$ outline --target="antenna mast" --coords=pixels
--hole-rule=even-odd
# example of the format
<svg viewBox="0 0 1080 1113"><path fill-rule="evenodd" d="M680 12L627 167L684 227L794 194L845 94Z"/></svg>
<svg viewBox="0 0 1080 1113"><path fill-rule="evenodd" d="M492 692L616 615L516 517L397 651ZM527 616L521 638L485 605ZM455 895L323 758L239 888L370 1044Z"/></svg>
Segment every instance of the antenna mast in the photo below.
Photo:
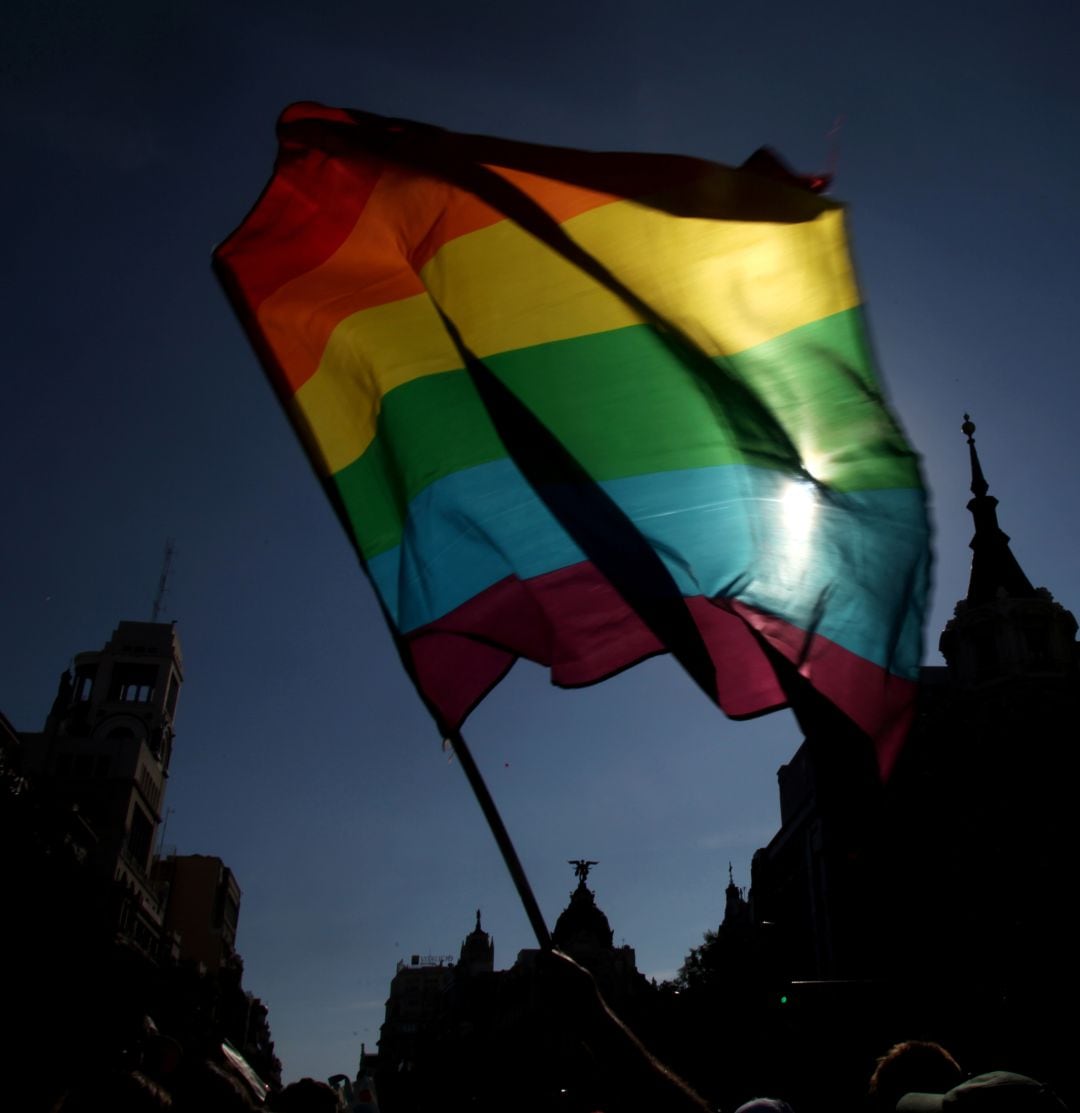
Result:
<svg viewBox="0 0 1080 1113"><path fill-rule="evenodd" d="M163 563L156 593L153 604L151 621L157 624L163 605L175 549L173 539L167 539L164 552Z"/></svg>

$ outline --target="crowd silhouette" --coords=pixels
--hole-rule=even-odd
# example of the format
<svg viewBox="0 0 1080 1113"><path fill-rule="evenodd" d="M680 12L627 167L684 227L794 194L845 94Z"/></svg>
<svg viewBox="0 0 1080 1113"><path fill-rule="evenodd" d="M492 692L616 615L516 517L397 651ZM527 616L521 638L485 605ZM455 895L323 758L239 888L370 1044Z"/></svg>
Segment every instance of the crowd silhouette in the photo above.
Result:
<svg viewBox="0 0 1080 1113"><path fill-rule="evenodd" d="M828 1109L864 1113L1065 1113L1068 1107L1051 1086L1018 1072L996 1069L970 1075L947 1049L935 1042L905 1039L878 1056L868 1078L835 1079L835 1094L860 1091L859 1099L829 1101L828 1093L805 1094L803 1103L775 1093L724 1106L700 1095L654 1057L604 1003L590 974L557 950L545 957L545 977L594 1068L590 1084L554 1089L548 1084L565 1064L540 1062L497 1095L469 1085L477 1080L462 1076L444 1078L442 1098L410 1109L462 1109L550 1110L568 1113L683 1113L802 1113ZM103 1064L72 1081L55 1102L35 1103L31 1094L19 1108L49 1110L53 1113L233 1113L373 1113L395 1113L396 1105L353 1104L353 1088L305 1078L268 1092L244 1076L225 1055L188 1055L177 1040L161 1033L147 1017L137 1038L121 1049L112 1065Z"/></svg>

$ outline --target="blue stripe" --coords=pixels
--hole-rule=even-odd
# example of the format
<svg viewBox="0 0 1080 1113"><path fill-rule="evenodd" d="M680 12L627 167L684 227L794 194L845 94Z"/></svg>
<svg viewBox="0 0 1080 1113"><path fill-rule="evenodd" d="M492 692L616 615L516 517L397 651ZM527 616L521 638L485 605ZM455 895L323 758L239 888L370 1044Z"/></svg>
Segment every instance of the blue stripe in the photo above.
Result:
<svg viewBox="0 0 1080 1113"><path fill-rule="evenodd" d="M921 617L928 590L928 532L923 491L916 489L884 489L836 494L767 469L728 465L622 478L601 484L660 554L684 595L734 598L828 639L894 673L915 678L921 657ZM398 628L405 633L428 624L509 575L525 580L583 561L586 557L538 499L511 461L504 459L465 469L434 482L412 501L402 543L370 560L369 572Z"/></svg>

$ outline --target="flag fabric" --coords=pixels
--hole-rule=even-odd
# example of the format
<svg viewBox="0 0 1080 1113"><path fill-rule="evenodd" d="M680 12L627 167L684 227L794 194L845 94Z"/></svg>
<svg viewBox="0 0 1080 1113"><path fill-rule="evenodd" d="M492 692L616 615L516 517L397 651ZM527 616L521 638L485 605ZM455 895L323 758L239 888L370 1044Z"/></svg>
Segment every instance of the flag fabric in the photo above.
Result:
<svg viewBox="0 0 1080 1113"><path fill-rule="evenodd" d="M547 665L556 685L589 685L658 652L674 651L729 716L746 717L787 704L768 653L777 652L876 742L880 769L887 773L911 718L929 573L928 524L919 464L882 397L846 240L844 209L761 157L738 169L678 156L581 152L442 131L428 126L304 103L283 112L274 175L246 219L214 253L217 271L364 562L418 689L444 731L452 733L519 656Z"/></svg>

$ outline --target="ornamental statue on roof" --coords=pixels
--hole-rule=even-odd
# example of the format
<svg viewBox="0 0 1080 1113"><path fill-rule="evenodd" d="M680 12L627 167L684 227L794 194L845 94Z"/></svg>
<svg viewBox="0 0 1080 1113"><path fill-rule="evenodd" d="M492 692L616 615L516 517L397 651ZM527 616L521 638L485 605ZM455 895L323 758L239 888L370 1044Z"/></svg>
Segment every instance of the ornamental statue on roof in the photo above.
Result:
<svg viewBox="0 0 1080 1113"><path fill-rule="evenodd" d="M568 863L574 867L575 875L579 880L580 885L585 886L590 868L599 862L592 860L576 859L578 860L568 860Z"/></svg>

